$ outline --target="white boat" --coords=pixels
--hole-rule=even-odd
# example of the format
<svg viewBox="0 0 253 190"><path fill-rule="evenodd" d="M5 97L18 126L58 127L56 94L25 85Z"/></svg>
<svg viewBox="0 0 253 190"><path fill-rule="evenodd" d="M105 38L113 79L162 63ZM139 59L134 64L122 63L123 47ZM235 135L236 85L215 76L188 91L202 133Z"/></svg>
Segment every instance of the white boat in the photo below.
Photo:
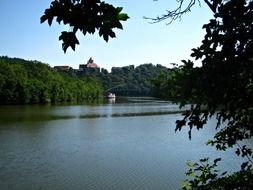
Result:
<svg viewBox="0 0 253 190"><path fill-rule="evenodd" d="M109 93L107 96L108 99L115 99L116 97L117 96L113 93Z"/></svg>

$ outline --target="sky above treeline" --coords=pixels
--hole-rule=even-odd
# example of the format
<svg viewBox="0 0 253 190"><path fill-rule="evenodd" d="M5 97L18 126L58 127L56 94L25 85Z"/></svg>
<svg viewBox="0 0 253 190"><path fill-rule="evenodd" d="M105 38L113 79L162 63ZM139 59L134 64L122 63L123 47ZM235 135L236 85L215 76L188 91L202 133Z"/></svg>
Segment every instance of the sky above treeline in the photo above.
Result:
<svg viewBox="0 0 253 190"><path fill-rule="evenodd" d="M80 44L76 48L76 52L69 48L66 54L62 51L61 42L57 40L63 30L68 30L69 26L60 25L54 21L51 27L46 23L40 24L40 18L43 14L46 8L50 6L51 0L0 0L0 44L0 56L16 57L31 60L38 60L51 66L62 65L68 65L74 68L78 68L79 64L85 64L91 56L99 66L110 71L111 67L116 66L120 67L122 66L133 65L137 66L141 64L148 63L159 64L170 67L170 63L175 63L180 64L182 59L189 59L192 48L198 47L203 39L205 32L202 28L203 24L207 23L210 18L212 18L212 14L203 1L201 7L197 5L193 7L191 12L182 17L180 21L175 21L168 26L166 21L155 24L150 24L148 20L143 19L144 16L149 17L155 17L175 8L179 5L176 0L161 0L157 1L149 0L140 0L136 1L132 0L104 0L107 2L124 8L122 12L126 12L130 17L129 21L123 22L124 30L115 30L117 38L111 39L107 43L101 38L97 34L84 36L78 35Z"/></svg>

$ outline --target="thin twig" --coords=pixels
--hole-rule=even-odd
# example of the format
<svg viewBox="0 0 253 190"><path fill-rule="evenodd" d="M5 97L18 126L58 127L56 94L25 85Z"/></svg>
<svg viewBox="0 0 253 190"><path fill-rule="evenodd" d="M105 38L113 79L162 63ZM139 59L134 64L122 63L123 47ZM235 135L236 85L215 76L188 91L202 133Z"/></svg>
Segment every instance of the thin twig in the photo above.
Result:
<svg viewBox="0 0 253 190"><path fill-rule="evenodd" d="M166 24L170 24L174 21L178 19L181 19L182 15L183 15L191 11L191 9L195 4L197 1L200 7L201 5L201 4L200 0L190 0L189 5L188 3L187 7L183 8L183 3L184 5L185 0L178 0L176 1L180 4L179 5L176 9L171 11L167 10L167 13L160 16L155 17L157 18L144 17L144 19L152 20L151 21L151 23L156 23L169 19L171 20Z"/></svg>

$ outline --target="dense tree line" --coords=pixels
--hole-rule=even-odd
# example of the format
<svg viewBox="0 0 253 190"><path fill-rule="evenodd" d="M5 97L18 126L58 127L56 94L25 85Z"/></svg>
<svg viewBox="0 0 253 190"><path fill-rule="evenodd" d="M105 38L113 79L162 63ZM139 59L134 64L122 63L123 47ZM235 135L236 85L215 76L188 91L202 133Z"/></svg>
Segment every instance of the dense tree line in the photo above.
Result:
<svg viewBox="0 0 253 190"><path fill-rule="evenodd" d="M88 99L93 98L91 99L98 98L102 92L102 88L99 82L94 79L90 78L78 78L70 75L66 73L59 73L55 71L48 65L41 63L37 61L28 61L21 59L16 58L0 57L0 104L20 104L41 103L74 102L79 102Z"/></svg>
<svg viewBox="0 0 253 190"><path fill-rule="evenodd" d="M110 74L107 70L103 69L102 68L101 72L96 75L101 81L103 85L106 92L112 92L119 96L151 96L156 93L152 90L153 83L152 85L152 79L157 77L162 74L166 74L167 75L169 71L168 68L158 64L156 66L150 63L151 64L143 64L135 68L134 65L132 65L121 67L113 67Z"/></svg>

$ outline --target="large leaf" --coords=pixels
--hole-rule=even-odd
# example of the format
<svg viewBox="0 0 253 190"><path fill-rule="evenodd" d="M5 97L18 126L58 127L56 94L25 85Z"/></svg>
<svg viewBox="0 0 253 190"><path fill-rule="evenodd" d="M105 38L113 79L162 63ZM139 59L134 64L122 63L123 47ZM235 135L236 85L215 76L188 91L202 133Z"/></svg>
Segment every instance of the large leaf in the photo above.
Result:
<svg viewBox="0 0 253 190"><path fill-rule="evenodd" d="M130 17L125 13L120 12L124 9L121 7L114 7L114 6L99 0L80 1L58 0L54 0L51 4L50 8L46 9L44 15L40 18L41 23L47 21L51 27L54 17L59 24L62 22L66 25L69 25L73 30L67 33L63 31L58 40L62 40L62 46L65 53L68 47L70 47L75 51L75 45L79 43L75 35L76 32L79 31L85 36L87 33L92 34L99 30L99 35L108 43L109 38L113 38L117 36L113 30L114 28L123 29L123 27L120 21L125 21Z"/></svg>

